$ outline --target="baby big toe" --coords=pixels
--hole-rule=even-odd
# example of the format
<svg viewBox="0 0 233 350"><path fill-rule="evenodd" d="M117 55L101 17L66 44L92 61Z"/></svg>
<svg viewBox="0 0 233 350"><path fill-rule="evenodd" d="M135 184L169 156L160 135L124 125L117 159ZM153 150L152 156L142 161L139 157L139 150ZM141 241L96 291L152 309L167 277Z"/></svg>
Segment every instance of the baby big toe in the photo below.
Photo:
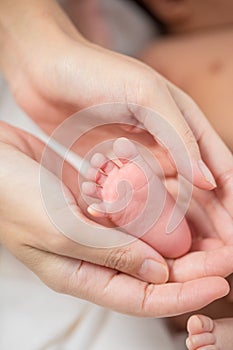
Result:
<svg viewBox="0 0 233 350"><path fill-rule="evenodd" d="M123 162L121 163L126 163L130 162L130 163L135 165L136 167L142 171L141 174L149 179L151 176L155 179L155 175L147 161L145 160L138 150L134 143L127 139L122 137L118 139L114 142L113 147L114 152L118 158Z"/></svg>
<svg viewBox="0 0 233 350"><path fill-rule="evenodd" d="M129 160L133 159L138 156L139 153L136 147L129 139L122 137L123 138L119 138L114 142L113 147L114 153L115 153L117 157Z"/></svg>
<svg viewBox="0 0 233 350"><path fill-rule="evenodd" d="M202 315L194 315L189 318L187 326L187 329L190 335L201 334L201 333L212 332L214 328L214 323L212 319L206 316Z"/></svg>

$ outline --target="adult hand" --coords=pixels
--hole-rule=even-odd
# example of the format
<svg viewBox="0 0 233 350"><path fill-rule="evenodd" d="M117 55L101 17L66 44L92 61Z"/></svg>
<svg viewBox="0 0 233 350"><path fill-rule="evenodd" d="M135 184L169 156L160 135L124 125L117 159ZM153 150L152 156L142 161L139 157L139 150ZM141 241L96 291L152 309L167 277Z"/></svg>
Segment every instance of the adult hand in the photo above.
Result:
<svg viewBox="0 0 233 350"><path fill-rule="evenodd" d="M205 266L205 274L208 275L210 270L216 275L227 276L231 274L233 270L232 266L233 246L233 158L232 154L219 137L207 127L204 131L198 123L198 119L192 116L190 123L196 124L196 130L199 142L201 148L206 149L210 147L215 155L212 159L209 155L207 151L204 155L204 159L210 166L213 171L217 184L217 189L210 191L204 191L194 187L193 196L187 218L194 237L192 251L188 254L180 258L170 262L171 269L170 280L184 282L203 271L203 266ZM174 186L170 186L170 190L174 189Z"/></svg>
<svg viewBox="0 0 233 350"><path fill-rule="evenodd" d="M176 162L180 161L178 171L191 180L191 172L187 173L186 164L179 159L182 152L178 146L177 139L171 136L171 129L176 131L176 135L181 139L189 152L193 173L193 182L196 186L206 189L212 189L214 185L214 180L209 170L201 160L201 154L206 152L206 149L199 149L194 135L195 131L195 126L186 121L183 114L184 104L191 113L193 106L190 100L152 69L135 59L115 53L92 44L83 38L55 1L45 0L20 0L15 4L11 4L6 0L2 0L0 6L0 13L2 53L0 59L0 64L19 105L47 131L51 130L68 116L81 109L99 104L119 102L123 104L121 110L108 110L100 116L106 122L122 122L137 126L142 124L172 155ZM198 122L203 123L201 115L196 110ZM155 111L162 116L162 121L155 118ZM216 157L214 153L209 150L210 158ZM147 107L142 110L141 106Z"/></svg>
<svg viewBox="0 0 233 350"><path fill-rule="evenodd" d="M47 1L22 0L12 4L4 0L0 4L1 37L2 51L0 64L19 104L47 131L53 130L64 118L82 108L101 103L124 102L126 107L120 115L113 114L114 121L124 121L135 125L142 124L159 140L173 151L176 147L163 129L159 129L150 114L141 114L137 108L131 109L132 105L142 105L163 115L182 138L190 153L194 174L194 183L198 186L209 189L213 187L211 175L200 161L201 157L196 141L190 128L183 117L182 111L187 103L184 117L189 110L192 115L193 103L178 90L174 88L150 68L135 60L94 46L82 38L55 2ZM123 312L147 316L162 316L181 313L196 309L227 293L228 289L225 281L219 277L206 277L204 264L200 272L191 274L194 281L156 286L140 281L136 277L154 282L154 269L149 270L149 279L138 274L143 261L148 257L163 262L159 256L149 247L139 241L123 249L98 251L80 246L61 235L52 225L44 211L39 193L38 174L38 164L31 160L35 148L33 144L33 151L28 153L28 145L18 145L17 139L12 147L13 134L6 141L3 136L1 148L5 164L2 175L1 191L5 200L2 212L2 220L1 239L3 244L27 265L46 283L56 290L81 297ZM54 176L50 190L56 193L57 182ZM203 131L205 127L198 111L196 117ZM107 121L111 121L109 114L102 116ZM208 152L210 159L215 158L215 153ZM70 202L78 209L69 193ZM206 144L201 153L207 152ZM24 205L18 210L23 199ZM195 133L195 124L191 128ZM80 259L88 262L81 263ZM27 199L26 192L30 194Z"/></svg>
<svg viewBox="0 0 233 350"><path fill-rule="evenodd" d="M60 233L51 222L44 208L40 193L39 174L40 170L39 164L30 157L39 158L44 146L37 140L2 123L0 130L0 155L1 159L0 182L1 208L0 242L28 267L37 274L40 279L50 287L59 292L73 295L121 312L141 316L148 316L152 317L172 315L191 311L202 307L214 300L225 295L228 291L227 281L220 277L211 277L216 271L215 267L209 268L207 277L206 268L204 264L196 271L192 273L192 280L182 283L175 282L166 284L147 283L141 280L145 275L140 275L140 267L145 259L150 259L164 264L163 259L150 247L140 240L128 245L113 249L96 249L83 246L70 240ZM70 205L83 220L82 215L71 192L64 185L64 192ZM57 177L48 172L48 176L51 180L49 188L53 196L60 190L60 185ZM162 277L155 265L149 272L148 279L166 279L166 273ZM59 212L61 217L66 209L58 205L53 209ZM230 264L229 259L230 255L224 264ZM110 230L109 235L115 233Z"/></svg>

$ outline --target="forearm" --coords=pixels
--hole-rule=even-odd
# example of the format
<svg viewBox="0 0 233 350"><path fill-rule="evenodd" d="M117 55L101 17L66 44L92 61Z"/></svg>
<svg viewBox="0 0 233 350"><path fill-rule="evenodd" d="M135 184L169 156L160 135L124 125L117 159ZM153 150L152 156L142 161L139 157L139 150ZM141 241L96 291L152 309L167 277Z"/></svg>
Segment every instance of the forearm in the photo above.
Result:
<svg viewBox="0 0 233 350"><path fill-rule="evenodd" d="M0 0L0 48L1 52L0 59L0 68L10 83L13 77L16 78L20 73L20 69L22 74L24 69L30 62L30 57L37 52L42 52L49 45L56 45L59 40L59 35L66 35L78 42L85 41L80 34L55 0L17 0L19 1Z"/></svg>

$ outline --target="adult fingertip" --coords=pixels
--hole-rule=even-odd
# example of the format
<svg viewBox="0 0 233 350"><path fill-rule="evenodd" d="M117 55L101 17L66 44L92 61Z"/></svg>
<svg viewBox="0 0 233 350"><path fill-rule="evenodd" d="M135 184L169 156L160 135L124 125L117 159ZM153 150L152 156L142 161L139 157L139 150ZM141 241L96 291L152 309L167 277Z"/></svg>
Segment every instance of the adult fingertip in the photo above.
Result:
<svg viewBox="0 0 233 350"><path fill-rule="evenodd" d="M229 294L231 289L230 286L230 285L226 279L224 279L224 285L225 283L224 289L225 287L225 292L224 296L228 295Z"/></svg>
<svg viewBox="0 0 233 350"><path fill-rule="evenodd" d="M216 188L217 186L217 184L213 175L210 170L207 166L202 160L197 160L199 161L195 162L193 167L194 183L197 187L209 190L212 190Z"/></svg>
<svg viewBox="0 0 233 350"><path fill-rule="evenodd" d="M199 160L198 163L199 168L205 180L214 188L218 187L217 186L216 182L214 178L214 177L209 169L206 165L202 160Z"/></svg>
<svg viewBox="0 0 233 350"><path fill-rule="evenodd" d="M217 295L215 299L218 299L224 297L228 294L229 294L230 290L230 288L229 284L226 279L225 279L222 277L218 276L216 277L221 283L218 284L218 297Z"/></svg>
<svg viewBox="0 0 233 350"><path fill-rule="evenodd" d="M169 275L168 267L166 265L151 259L146 259L142 264L140 268L138 273L139 277L145 281L152 283L161 284L165 283L168 281Z"/></svg>

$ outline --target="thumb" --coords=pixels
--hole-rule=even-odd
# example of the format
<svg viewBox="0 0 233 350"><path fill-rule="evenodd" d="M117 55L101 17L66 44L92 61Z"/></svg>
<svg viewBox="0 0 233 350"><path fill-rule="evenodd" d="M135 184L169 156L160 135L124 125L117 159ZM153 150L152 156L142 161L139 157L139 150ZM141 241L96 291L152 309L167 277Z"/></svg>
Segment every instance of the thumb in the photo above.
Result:
<svg viewBox="0 0 233 350"><path fill-rule="evenodd" d="M175 99L171 93L165 79L156 76L156 79L152 79L152 85L150 82L150 90L147 85L148 95L145 102L145 96L141 97L142 105L137 105L133 103L129 103L129 108L131 112L143 127L150 132L155 139L167 152L169 157L176 168L178 173L182 175L191 183L200 188L207 189L212 189L216 187L216 183L212 174L204 162L203 162L198 143L193 132L177 104ZM189 99L185 94L188 103Z"/></svg>

